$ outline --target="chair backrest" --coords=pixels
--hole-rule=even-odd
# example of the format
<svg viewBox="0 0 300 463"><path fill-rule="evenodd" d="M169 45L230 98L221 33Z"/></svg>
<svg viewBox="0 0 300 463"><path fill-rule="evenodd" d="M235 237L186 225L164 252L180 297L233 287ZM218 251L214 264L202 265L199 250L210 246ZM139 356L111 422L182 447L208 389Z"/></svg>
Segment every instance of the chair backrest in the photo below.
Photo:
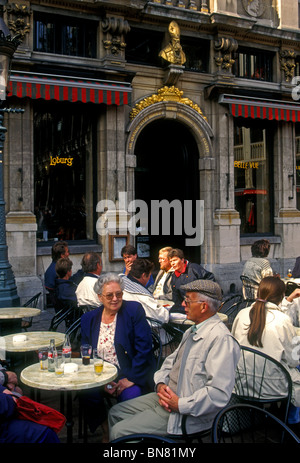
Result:
<svg viewBox="0 0 300 463"><path fill-rule="evenodd" d="M68 303L70 302L66 303L65 307L55 314L51 321L48 331L55 331L57 330L59 325L63 322L65 322L66 326L67 327L71 326L73 322L80 318L82 313L81 309L74 304L75 303Z"/></svg>
<svg viewBox="0 0 300 463"><path fill-rule="evenodd" d="M295 289L299 289L300 287L300 285L294 282L290 281L289 280L286 284L285 296L288 297Z"/></svg>
<svg viewBox="0 0 300 463"><path fill-rule="evenodd" d="M258 404L263 404L275 402L281 402L283 407L285 403L284 422L287 420L288 409L290 404L292 392L292 380L290 374L282 364L273 358L264 353L252 348L241 346L241 355L236 370L235 385L233 395L237 397L241 400Z"/></svg>
<svg viewBox="0 0 300 463"><path fill-rule="evenodd" d="M42 292L39 292L25 303L24 302L23 307L29 307L36 308L38 304L41 293Z"/></svg>
<svg viewBox="0 0 300 463"><path fill-rule="evenodd" d="M243 286L243 292L244 298L250 301L251 302L255 300L256 298L258 286L259 286L257 282L244 275L241 275L240 278L242 282Z"/></svg>
<svg viewBox="0 0 300 463"><path fill-rule="evenodd" d="M81 337L81 317L77 319L66 329L65 334L69 335L72 348L72 353L76 352L80 353Z"/></svg>
<svg viewBox="0 0 300 463"><path fill-rule="evenodd" d="M154 369L158 370L159 369L161 365L162 351L162 346L161 341L159 336L155 331L151 330L152 338L152 348L154 356L156 360L156 368Z"/></svg>
<svg viewBox="0 0 300 463"><path fill-rule="evenodd" d="M247 301L241 296L242 297L233 299L234 302L230 305L227 304L222 306L220 310L220 313L222 313L226 314L228 318L227 319L226 325L231 332L232 325L235 318L239 312L241 310L247 306Z"/></svg>
<svg viewBox="0 0 300 463"><path fill-rule="evenodd" d="M148 322L150 325L152 332L156 332L159 337L161 341L162 347L162 360L163 360L178 347L184 333L184 331L167 323L163 323L155 319L147 317Z"/></svg>
<svg viewBox="0 0 300 463"><path fill-rule="evenodd" d="M266 410L250 404L233 404L226 407L218 413L214 420L212 430L212 442L215 443L280 443L300 443L300 440L284 422Z"/></svg>

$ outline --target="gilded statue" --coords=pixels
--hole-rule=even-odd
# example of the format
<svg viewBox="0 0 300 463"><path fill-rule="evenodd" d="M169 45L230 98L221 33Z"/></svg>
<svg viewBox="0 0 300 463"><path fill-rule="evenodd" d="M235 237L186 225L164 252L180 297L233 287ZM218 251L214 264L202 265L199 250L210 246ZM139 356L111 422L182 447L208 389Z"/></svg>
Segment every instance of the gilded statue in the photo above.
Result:
<svg viewBox="0 0 300 463"><path fill-rule="evenodd" d="M169 43L158 55L164 59L172 64L182 65L186 62L186 58L185 54L182 49L180 42L180 29L178 25L174 20L169 25L168 31L171 39Z"/></svg>

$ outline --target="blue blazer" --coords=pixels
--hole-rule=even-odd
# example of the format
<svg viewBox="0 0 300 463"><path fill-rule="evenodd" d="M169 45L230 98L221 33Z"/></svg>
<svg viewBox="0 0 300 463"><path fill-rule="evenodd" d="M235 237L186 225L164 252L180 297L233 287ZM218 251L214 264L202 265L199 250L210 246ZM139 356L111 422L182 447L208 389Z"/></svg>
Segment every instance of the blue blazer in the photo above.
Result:
<svg viewBox="0 0 300 463"><path fill-rule="evenodd" d="M123 301L122 305L118 313L114 341L118 360L120 365L119 378L126 378L134 383L144 389L148 386L152 389L153 381L153 376L155 369L155 361L152 348L152 340L151 329L146 319L145 311L140 303L133 301ZM103 305L96 309L83 314L81 320L81 344L90 344L93 348L97 348L103 309Z"/></svg>

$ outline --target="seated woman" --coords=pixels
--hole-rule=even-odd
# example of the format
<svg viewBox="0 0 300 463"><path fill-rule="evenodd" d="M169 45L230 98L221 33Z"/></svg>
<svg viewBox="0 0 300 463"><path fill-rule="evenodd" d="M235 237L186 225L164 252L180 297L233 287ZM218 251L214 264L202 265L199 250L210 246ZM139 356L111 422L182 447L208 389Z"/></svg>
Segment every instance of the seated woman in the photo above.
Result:
<svg viewBox="0 0 300 463"><path fill-rule="evenodd" d="M61 443L56 433L51 429L46 426L30 421L16 418L15 413L15 402L16 398L12 395L11 391L3 386L0 386L0 443Z"/></svg>
<svg viewBox="0 0 300 463"><path fill-rule="evenodd" d="M140 303L132 301L123 301L123 278L111 272L100 277L96 282L94 288L99 297L100 307L83 315L81 319L81 332L82 344L89 344L94 348L103 348L105 360L110 362L117 366L119 373L117 380L104 388L106 392L116 397L118 401L124 401L139 396L153 387L153 377L155 365L152 349L152 339L151 330L146 318L144 310ZM103 403L103 396L102 391L97 389L90 393L84 394L85 407L89 426L92 432L101 424L104 433L103 442L108 438L107 432L106 413Z"/></svg>
<svg viewBox="0 0 300 463"><path fill-rule="evenodd" d="M281 310L281 305L285 292L285 284L278 277L270 276L263 279L259 286L257 299L251 306L241 310L235 318L232 328L232 334L236 338L240 345L252 348L262 352L282 363L289 372L293 382L293 391L292 404L289 411L288 421L289 425L294 425L300 423L299 409L300 403L300 383L299 358L300 337L297 336L296 331L289 316ZM275 387L275 379L272 377L272 387ZM265 394L272 394L266 389ZM268 387L266 383L265 388Z"/></svg>

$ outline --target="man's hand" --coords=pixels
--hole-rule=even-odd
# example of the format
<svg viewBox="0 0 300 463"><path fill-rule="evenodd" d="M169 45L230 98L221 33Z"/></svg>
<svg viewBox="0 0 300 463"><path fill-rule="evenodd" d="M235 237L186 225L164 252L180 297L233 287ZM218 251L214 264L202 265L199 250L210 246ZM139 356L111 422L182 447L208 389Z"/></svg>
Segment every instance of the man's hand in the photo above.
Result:
<svg viewBox="0 0 300 463"><path fill-rule="evenodd" d="M162 383L157 386L157 394L159 397L159 403L166 411L170 412L172 411L177 412L179 411L178 406L179 397L166 385Z"/></svg>

